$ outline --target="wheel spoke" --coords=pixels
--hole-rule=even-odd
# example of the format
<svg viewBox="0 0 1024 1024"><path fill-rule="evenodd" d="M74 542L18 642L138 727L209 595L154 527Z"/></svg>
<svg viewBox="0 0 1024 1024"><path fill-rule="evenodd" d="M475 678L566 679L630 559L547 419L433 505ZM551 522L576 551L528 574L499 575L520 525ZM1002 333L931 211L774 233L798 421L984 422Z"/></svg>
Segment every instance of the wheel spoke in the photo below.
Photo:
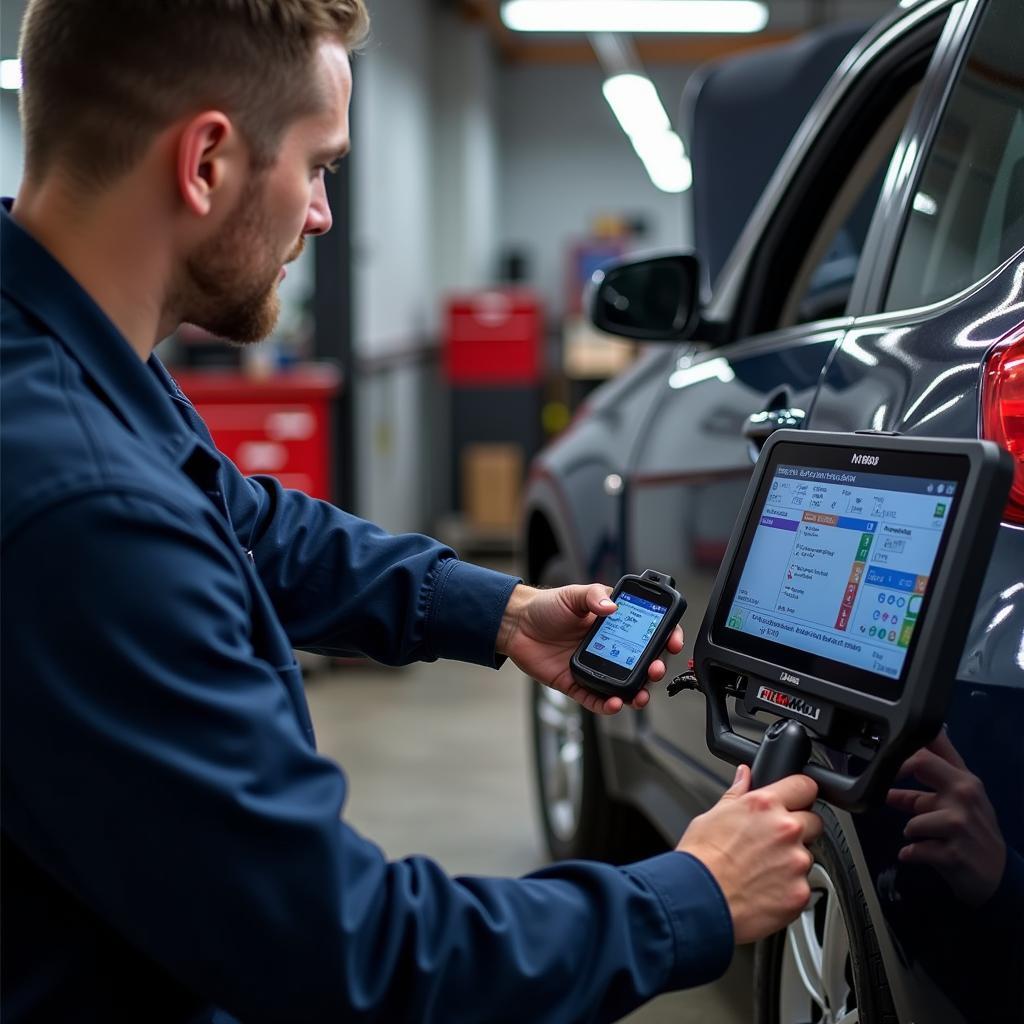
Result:
<svg viewBox="0 0 1024 1024"><path fill-rule="evenodd" d="M821 949L821 978L823 993L833 1017L843 1014L848 1008L850 989L846 979L846 969L850 951L846 925L834 888L828 895L826 906Z"/></svg>
<svg viewBox="0 0 1024 1024"><path fill-rule="evenodd" d="M551 703L546 701L540 701L537 705L537 714L540 721L544 726L554 729L561 729L565 727L566 723L566 716L563 710Z"/></svg>
<svg viewBox="0 0 1024 1024"><path fill-rule="evenodd" d="M814 928L813 904L787 929L787 939L796 970L807 993L816 1004L823 1010L827 1009L822 983L821 968L821 951Z"/></svg>
<svg viewBox="0 0 1024 1024"><path fill-rule="evenodd" d="M836 1020L836 1024L859 1024L860 1021L858 1008L854 1008Z"/></svg>
<svg viewBox="0 0 1024 1024"><path fill-rule="evenodd" d="M542 789L547 818L552 831L559 839L568 841L578 828L583 786L583 742L581 712L577 705L561 693L542 686L535 702L535 711L539 725L538 748L540 759Z"/></svg>

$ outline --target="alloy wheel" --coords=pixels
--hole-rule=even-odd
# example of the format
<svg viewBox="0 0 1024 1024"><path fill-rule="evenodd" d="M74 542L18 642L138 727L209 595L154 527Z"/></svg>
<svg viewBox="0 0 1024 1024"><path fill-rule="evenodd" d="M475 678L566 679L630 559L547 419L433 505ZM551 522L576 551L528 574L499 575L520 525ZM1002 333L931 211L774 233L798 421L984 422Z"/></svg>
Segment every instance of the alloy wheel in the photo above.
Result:
<svg viewBox="0 0 1024 1024"><path fill-rule="evenodd" d="M558 839L564 842L570 841L579 827L583 796L583 739L582 708L563 694L539 683L536 698L536 712L538 723L538 750L540 758L542 798L551 830Z"/></svg>
<svg viewBox="0 0 1024 1024"><path fill-rule="evenodd" d="M824 868L816 863L808 874L812 897L805 910L787 929L781 960L779 984L779 1024L860 1024L860 1015L853 980L849 933L834 884Z"/></svg>

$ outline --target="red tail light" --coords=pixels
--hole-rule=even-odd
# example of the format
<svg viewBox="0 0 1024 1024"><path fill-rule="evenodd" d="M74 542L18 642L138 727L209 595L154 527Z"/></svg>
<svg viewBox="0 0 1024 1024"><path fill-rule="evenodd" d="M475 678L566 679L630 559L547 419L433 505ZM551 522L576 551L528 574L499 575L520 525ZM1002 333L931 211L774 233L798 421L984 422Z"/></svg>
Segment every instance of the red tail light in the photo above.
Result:
<svg viewBox="0 0 1024 1024"><path fill-rule="evenodd" d="M1009 451L1015 461L1015 476L1005 513L1006 521L1024 524L1024 335L1018 326L1009 338L999 343L989 355L985 369L982 392L982 432L984 437L996 442Z"/></svg>

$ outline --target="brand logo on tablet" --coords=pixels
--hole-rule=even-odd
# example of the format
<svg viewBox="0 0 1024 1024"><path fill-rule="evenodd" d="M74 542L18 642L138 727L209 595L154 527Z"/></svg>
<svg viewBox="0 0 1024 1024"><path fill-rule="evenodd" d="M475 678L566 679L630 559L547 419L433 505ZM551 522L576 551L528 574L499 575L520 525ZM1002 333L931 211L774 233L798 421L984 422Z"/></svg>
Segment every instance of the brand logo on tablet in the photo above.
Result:
<svg viewBox="0 0 1024 1024"><path fill-rule="evenodd" d="M787 672L781 672L780 677L780 681L790 683L794 685L799 686L801 682L800 678Z"/></svg>
<svg viewBox="0 0 1024 1024"><path fill-rule="evenodd" d="M854 453L851 457L852 464L860 465L877 466L879 462L879 456L858 453Z"/></svg>
<svg viewBox="0 0 1024 1024"><path fill-rule="evenodd" d="M758 699L776 707L812 720L817 721L820 717L821 709L800 697L781 692L766 686L760 686L757 693Z"/></svg>

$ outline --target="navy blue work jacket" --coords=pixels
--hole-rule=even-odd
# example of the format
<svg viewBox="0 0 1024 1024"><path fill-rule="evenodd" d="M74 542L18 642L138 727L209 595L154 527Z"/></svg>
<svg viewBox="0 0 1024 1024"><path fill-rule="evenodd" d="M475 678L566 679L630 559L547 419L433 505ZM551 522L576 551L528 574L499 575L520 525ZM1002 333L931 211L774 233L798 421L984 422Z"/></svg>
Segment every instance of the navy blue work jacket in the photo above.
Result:
<svg viewBox="0 0 1024 1024"><path fill-rule="evenodd" d="M155 357L144 363L74 279L3 210L2 215L2 668L3 994L5 1022L194 1022L557 1022L613 1020L659 991L713 980L731 960L732 934L728 909L711 875L694 858L672 852L623 869L570 861L517 880L448 877L426 857L393 862L341 820L347 781L338 766L317 754L293 647L334 654L358 652L389 663L446 657L494 666L496 630L515 579L460 562L450 550L422 536L395 536L263 477L245 478L216 449L200 418Z"/></svg>

